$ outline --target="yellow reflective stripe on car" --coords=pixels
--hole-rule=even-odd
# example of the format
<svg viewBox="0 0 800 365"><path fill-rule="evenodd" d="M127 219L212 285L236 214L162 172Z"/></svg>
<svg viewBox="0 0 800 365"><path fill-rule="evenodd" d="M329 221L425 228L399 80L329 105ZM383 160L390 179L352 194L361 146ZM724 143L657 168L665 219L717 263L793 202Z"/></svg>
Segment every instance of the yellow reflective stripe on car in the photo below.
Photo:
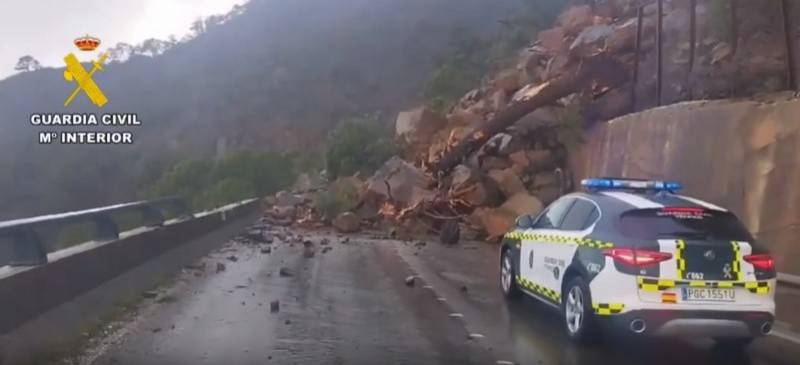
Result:
<svg viewBox="0 0 800 365"><path fill-rule="evenodd" d="M523 288L535 294L537 294L553 302L557 303L561 303L561 298L560 293L553 290L537 284L518 275L516 278L517 283Z"/></svg>
<svg viewBox="0 0 800 365"><path fill-rule="evenodd" d="M748 289L750 292L758 294L765 294L769 293L770 287L768 281L753 281L749 282L741 281L690 281L662 279L643 277L639 276L637 279L638 288L643 291L652 292L662 291L680 286L715 288L725 288L742 287Z"/></svg>
<svg viewBox="0 0 800 365"><path fill-rule="evenodd" d="M765 281L763 282L749 282L745 283L745 288L754 293L761 294L767 294L769 291L769 283Z"/></svg>
<svg viewBox="0 0 800 365"><path fill-rule="evenodd" d="M731 269L732 273L735 280L739 281L743 280L743 273L741 272L741 268L740 263L742 259L741 251L738 242L733 241L731 242L734 254Z"/></svg>
<svg viewBox="0 0 800 365"><path fill-rule="evenodd" d="M683 251L686 245L683 240L677 240L676 242L675 257L677 273L677 277L680 279L684 279L684 272L686 268L686 262L683 256Z"/></svg>
<svg viewBox="0 0 800 365"><path fill-rule="evenodd" d="M600 249L610 248L614 247L614 244L610 242L605 242L593 239L573 237L561 235L545 235L515 231L507 233L504 237L507 239L518 240L526 240L545 241L554 243L571 244L593 248Z"/></svg>
<svg viewBox="0 0 800 365"><path fill-rule="evenodd" d="M593 304L593 308L596 314L601 315L608 315L621 313L624 308L624 304L620 303L597 303Z"/></svg>

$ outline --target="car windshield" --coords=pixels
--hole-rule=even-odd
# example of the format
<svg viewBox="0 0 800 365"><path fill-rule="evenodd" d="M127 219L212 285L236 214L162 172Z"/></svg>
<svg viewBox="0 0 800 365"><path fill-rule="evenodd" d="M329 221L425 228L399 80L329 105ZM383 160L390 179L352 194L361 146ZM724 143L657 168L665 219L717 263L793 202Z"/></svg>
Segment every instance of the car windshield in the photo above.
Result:
<svg viewBox="0 0 800 365"><path fill-rule="evenodd" d="M676 237L694 239L703 239L729 241L733 240L740 241L752 241L752 237L747 230L733 214L726 212L696 208L670 207L661 209L647 209L633 210L622 214L620 221L620 226L622 233L628 236L644 239L654 239Z"/></svg>

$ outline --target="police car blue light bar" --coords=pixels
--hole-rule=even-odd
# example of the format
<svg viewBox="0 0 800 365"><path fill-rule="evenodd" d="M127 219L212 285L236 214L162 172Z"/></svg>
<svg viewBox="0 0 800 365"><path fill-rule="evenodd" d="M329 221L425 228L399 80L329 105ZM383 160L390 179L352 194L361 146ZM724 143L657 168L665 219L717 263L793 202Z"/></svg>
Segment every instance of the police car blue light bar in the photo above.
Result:
<svg viewBox="0 0 800 365"><path fill-rule="evenodd" d="M588 190L611 190L618 189L661 191L667 191L674 192L682 189L684 187L678 182L670 181L637 180L606 178L591 178L582 180L581 184Z"/></svg>

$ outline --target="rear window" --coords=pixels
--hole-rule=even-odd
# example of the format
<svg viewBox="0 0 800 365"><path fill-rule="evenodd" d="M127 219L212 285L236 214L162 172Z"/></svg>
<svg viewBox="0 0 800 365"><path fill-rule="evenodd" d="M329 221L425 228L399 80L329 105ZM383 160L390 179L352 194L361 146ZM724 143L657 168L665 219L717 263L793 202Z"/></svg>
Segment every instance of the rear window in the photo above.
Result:
<svg viewBox="0 0 800 365"><path fill-rule="evenodd" d="M665 208L633 210L622 214L620 221L620 227L623 234L634 238L648 239L671 238L708 239L730 241L753 241L752 236L736 217L732 213L700 208L669 207Z"/></svg>

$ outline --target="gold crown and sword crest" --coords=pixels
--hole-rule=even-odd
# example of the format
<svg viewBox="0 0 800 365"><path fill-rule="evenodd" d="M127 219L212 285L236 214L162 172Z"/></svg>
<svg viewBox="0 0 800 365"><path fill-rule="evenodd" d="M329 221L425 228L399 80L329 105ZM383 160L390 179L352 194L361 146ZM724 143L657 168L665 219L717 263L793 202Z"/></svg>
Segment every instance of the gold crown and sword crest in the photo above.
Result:
<svg viewBox="0 0 800 365"><path fill-rule="evenodd" d="M92 62L93 68L88 72L73 53L70 53L63 58L66 65L64 73L64 79L68 82L76 82L76 87L64 102L65 107L71 103L81 90L92 103L98 107L104 106L108 100L96 83L91 79L95 72L103 70L103 65L107 57L107 53L103 53L98 59ZM86 35L86 36L75 39L73 44L80 50L86 52L94 51L101 43L100 39Z"/></svg>

